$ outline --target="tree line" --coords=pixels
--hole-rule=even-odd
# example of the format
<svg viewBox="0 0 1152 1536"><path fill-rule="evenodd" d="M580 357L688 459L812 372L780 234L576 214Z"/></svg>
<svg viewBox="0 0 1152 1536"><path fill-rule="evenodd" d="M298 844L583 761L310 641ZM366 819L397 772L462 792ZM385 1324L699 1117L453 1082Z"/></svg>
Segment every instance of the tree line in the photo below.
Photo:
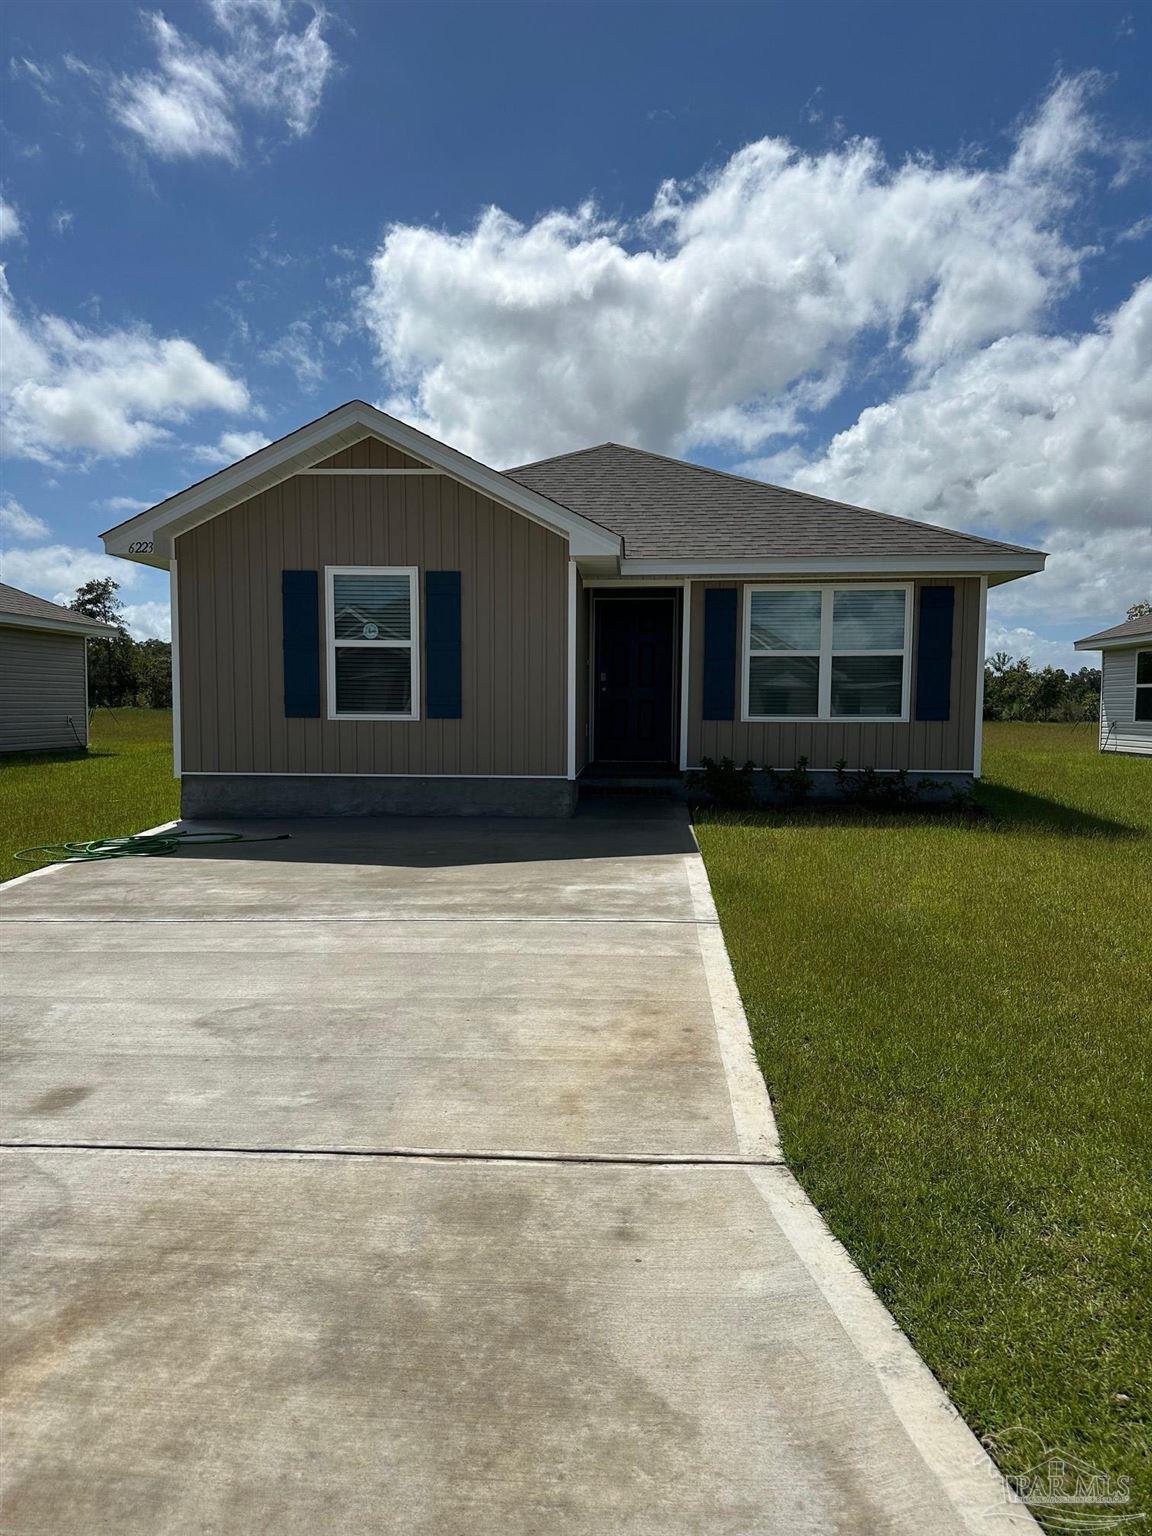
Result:
<svg viewBox="0 0 1152 1536"><path fill-rule="evenodd" d="M119 583L110 578L90 580L79 587L68 607L74 611L113 626L118 631L115 636L87 641L89 707L140 707L165 709L172 707L171 644L158 639L134 640L122 620L123 605L118 597Z"/></svg>
<svg viewBox="0 0 1152 1536"><path fill-rule="evenodd" d="M1049 666L1034 671L1027 657L1016 659L1002 650L987 660L985 668L984 719L995 721L1089 723L1100 718L1101 668L1086 666L1073 673ZM1152 614L1152 603L1141 601L1132 605L1126 614L1129 620Z"/></svg>

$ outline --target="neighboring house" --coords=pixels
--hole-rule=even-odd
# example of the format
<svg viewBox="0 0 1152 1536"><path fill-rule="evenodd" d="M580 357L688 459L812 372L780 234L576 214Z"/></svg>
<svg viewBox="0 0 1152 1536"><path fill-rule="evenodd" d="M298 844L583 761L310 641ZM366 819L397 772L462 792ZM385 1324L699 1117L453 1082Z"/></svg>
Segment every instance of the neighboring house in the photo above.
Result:
<svg viewBox="0 0 1152 1536"><path fill-rule="evenodd" d="M104 534L108 552L171 571L176 762L185 814L413 812L570 812L580 778L674 776L711 755L788 768L802 755L829 780L837 761L964 782L979 774L986 588L1043 569L1043 554L853 507L617 445L602 445L500 473L361 402L351 402Z"/></svg>
<svg viewBox="0 0 1152 1536"><path fill-rule="evenodd" d="M1100 721L1100 750L1152 756L1152 616L1144 615L1074 642L1076 651L1100 650L1102 654L1102 675Z"/></svg>
<svg viewBox="0 0 1152 1536"><path fill-rule="evenodd" d="M116 628L0 582L0 752L86 748L88 741L87 675L86 639L116 635Z"/></svg>

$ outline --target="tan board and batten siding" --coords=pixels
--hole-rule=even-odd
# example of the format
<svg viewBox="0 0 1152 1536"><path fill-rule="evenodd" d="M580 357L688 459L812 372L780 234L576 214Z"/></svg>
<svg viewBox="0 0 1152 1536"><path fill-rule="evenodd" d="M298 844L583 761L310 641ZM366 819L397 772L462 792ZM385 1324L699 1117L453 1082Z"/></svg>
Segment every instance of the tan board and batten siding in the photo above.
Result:
<svg viewBox="0 0 1152 1536"><path fill-rule="evenodd" d="M567 543L563 538L444 475L322 476L301 474L279 484L177 538L183 772L206 773L564 776L566 772ZM280 572L285 569L324 569L326 565L418 566L423 629L423 575L428 570L460 570L462 581L463 716L457 720L427 720L408 722L328 720L322 610L321 718L284 718ZM369 441L338 452L317 468L418 468L420 464L382 443Z"/></svg>
<svg viewBox="0 0 1152 1536"><path fill-rule="evenodd" d="M87 713L85 639L81 636L4 626L0 628L0 752L72 749L87 745Z"/></svg>
<svg viewBox="0 0 1152 1536"><path fill-rule="evenodd" d="M692 592L691 655L688 763L696 767L703 755L787 769L804 755L813 770L833 769L841 757L852 767L971 772L974 765L977 670L982 663L983 638L980 632L980 580L965 578L951 581L956 590L949 721L923 722L915 721L915 642L912 647L911 720L906 723L799 722L795 724L701 720L703 673L704 593L710 587L729 587L742 584L723 580L694 582ZM944 578L916 582L914 622L918 622L920 586L940 584ZM741 694L737 683L737 714Z"/></svg>

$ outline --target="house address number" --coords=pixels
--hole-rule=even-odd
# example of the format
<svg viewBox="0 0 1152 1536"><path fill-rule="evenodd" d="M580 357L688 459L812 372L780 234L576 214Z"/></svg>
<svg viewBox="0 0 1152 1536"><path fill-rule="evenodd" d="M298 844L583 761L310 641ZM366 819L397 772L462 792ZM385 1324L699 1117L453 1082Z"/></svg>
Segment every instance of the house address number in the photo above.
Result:
<svg viewBox="0 0 1152 1536"><path fill-rule="evenodd" d="M139 554L152 553L154 548L154 542L149 540L147 541L137 541L129 544L128 554Z"/></svg>

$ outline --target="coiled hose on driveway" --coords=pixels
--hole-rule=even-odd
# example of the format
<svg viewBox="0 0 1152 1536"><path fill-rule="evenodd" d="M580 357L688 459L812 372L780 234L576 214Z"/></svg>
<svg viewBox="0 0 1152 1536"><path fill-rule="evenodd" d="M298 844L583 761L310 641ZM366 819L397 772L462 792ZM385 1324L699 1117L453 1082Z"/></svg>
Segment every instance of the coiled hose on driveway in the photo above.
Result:
<svg viewBox="0 0 1152 1536"><path fill-rule="evenodd" d="M172 855L183 847L214 844L254 843L288 839L291 834L284 833L261 836L251 836L236 832L170 830L154 833L43 845L19 850L12 857L25 862L82 862L131 857L151 857Z"/></svg>

